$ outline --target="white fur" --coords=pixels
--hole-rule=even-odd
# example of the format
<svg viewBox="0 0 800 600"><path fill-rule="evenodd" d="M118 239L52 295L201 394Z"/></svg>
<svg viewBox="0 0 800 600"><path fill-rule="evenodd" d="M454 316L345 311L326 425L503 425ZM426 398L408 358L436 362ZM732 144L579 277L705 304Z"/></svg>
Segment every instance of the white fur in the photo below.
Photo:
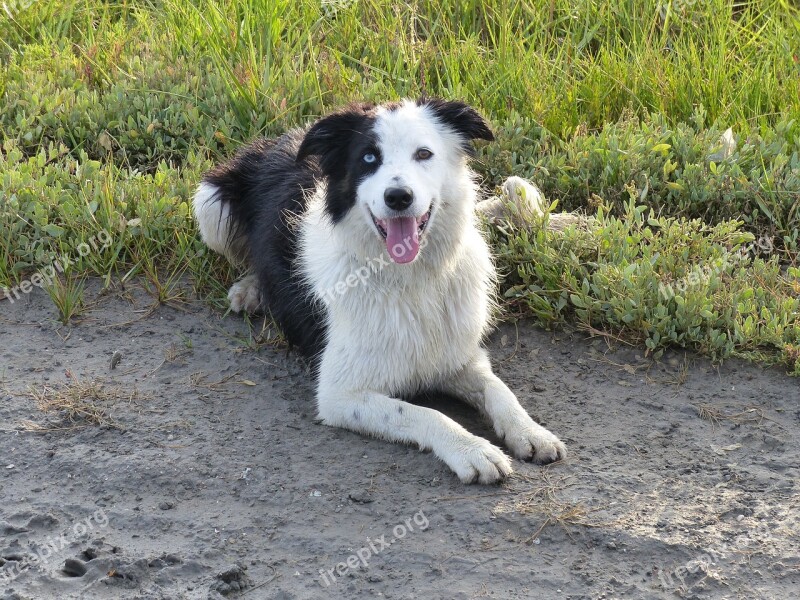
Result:
<svg viewBox="0 0 800 600"><path fill-rule="evenodd" d="M494 429L518 458L551 461L565 456L566 448L553 434L532 421L512 393L493 373L480 342L488 329L495 274L489 250L473 216L478 192L454 134L435 120L427 109L408 102L396 110L379 112L375 128L384 164L358 187L356 206L334 227L324 213L324 188L318 188L299 224L300 265L316 296L327 304L327 342L320 366L317 400L320 418L327 424L430 449L465 482L495 483L512 472L510 461L499 448L474 435L443 414L399 399L423 390L448 390L474 405L492 422ZM384 242L378 235L366 209L383 218L383 190L398 180L414 190L413 214L422 215L432 206L432 217L423 235L421 252L412 263L401 265L389 261L340 295L328 292L388 254ZM424 163L414 162L413 153L420 145L431 149L435 156Z"/></svg>
<svg viewBox="0 0 800 600"><path fill-rule="evenodd" d="M201 236L205 244L211 249L223 255L234 263L240 263L244 258L243 240L230 238L230 211L228 206L223 204L217 200L219 189L213 185L206 183L201 183L193 199L193 211L200 230Z"/></svg>
<svg viewBox="0 0 800 600"><path fill-rule="evenodd" d="M218 188L208 183L201 183L193 200L193 209L204 243L211 249L225 256L233 263L241 262L245 254L242 239L231 239L230 232L230 208L218 201L217 196L219 192ZM237 282L229 289L228 297L232 312L257 312L261 305L260 294L257 276L250 274Z"/></svg>
<svg viewBox="0 0 800 600"><path fill-rule="evenodd" d="M370 225L371 221L367 208L377 217L383 219L394 216L384 201L384 192L388 187L406 186L413 192L414 202L407 212L417 217L424 215L438 199L443 183L441 179L444 169L457 169L463 160L458 150L458 140L454 134L437 123L427 111L410 102L405 102L402 107L391 110L382 107L378 109L375 132L379 139L382 161L377 171L358 186L356 202ZM423 146L434 154L430 159L422 161L414 159L415 152Z"/></svg>
<svg viewBox="0 0 800 600"><path fill-rule="evenodd" d="M228 297L232 311L253 313L258 311L262 305L260 295L260 288L257 275L250 274L233 284L228 293Z"/></svg>

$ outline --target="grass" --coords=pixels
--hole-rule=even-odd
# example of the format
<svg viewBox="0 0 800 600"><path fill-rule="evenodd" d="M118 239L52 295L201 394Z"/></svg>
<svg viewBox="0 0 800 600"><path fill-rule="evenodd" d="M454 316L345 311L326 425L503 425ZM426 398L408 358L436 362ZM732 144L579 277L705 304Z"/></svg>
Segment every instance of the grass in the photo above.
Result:
<svg viewBox="0 0 800 600"><path fill-rule="evenodd" d="M137 389L127 390L92 380L83 380L68 372L66 382L30 388L29 395L35 402L40 411L52 418L45 424L26 421L22 424L27 431L52 431L91 426L100 426L116 428L120 427L115 417L118 402L125 401L129 403L140 398Z"/></svg>
<svg viewBox="0 0 800 600"><path fill-rule="evenodd" d="M548 216L523 228L508 224L491 230L498 261L504 275L504 296L507 306L521 314L534 314L542 323L556 325L570 320L593 334L604 333L608 338L641 344L658 358L666 347L691 347L718 360L735 355L767 362L781 362L800 375L800 269L780 264L770 237L758 238L740 229L741 222L727 220L711 226L700 221L658 216L652 208L639 204L632 188L626 210L616 217L602 203L590 228L571 227L560 233L547 228Z"/></svg>
<svg viewBox="0 0 800 600"><path fill-rule="evenodd" d="M565 491L570 485L568 478L554 479L547 468L536 476L516 473L512 475L507 485L508 495L500 500L491 512L496 515L511 513L543 517L542 521L532 534L524 533L525 539L521 540L527 545L539 543L539 535L550 525L559 525L568 531L570 526L581 525L585 527L599 527L604 525L595 518L590 518L590 514L601 511L600 507L591 507L583 500L565 499Z"/></svg>
<svg viewBox="0 0 800 600"><path fill-rule="evenodd" d="M738 413L727 413L716 406L706 403L693 405L700 418L710 422L715 426L724 421L734 423L735 425L750 424L761 424L766 418L761 407L755 406Z"/></svg>
<svg viewBox="0 0 800 600"><path fill-rule="evenodd" d="M69 324L70 320L79 314L84 302L83 298L84 292L85 280L77 280L68 275L62 280L59 276L54 277L51 284L45 287L46 290L58 310L61 322L65 325Z"/></svg>
<svg viewBox="0 0 800 600"><path fill-rule="evenodd" d="M224 310L225 290L237 273L198 242L188 203L203 170L256 135L274 135L352 99L382 100L424 93L462 98L478 106L491 121L499 142L480 147L475 167L488 189L514 174L533 179L562 208L592 214L598 226L590 231L493 230L492 237L505 278L502 293L514 313L532 315L547 326L567 321L660 351L670 345L689 347L722 359L735 354L782 364L800 374L797 255L800 233L800 17L789 0L627 0L611 3L588 0L383 1L371 0L58 0L52 2L16 0L0 14L0 289L18 286L67 255L74 263L53 294L64 322L80 309L80 282L88 275L124 279L142 277L158 302L183 302L187 275L204 298ZM770 252L751 253L667 298L659 292L739 247L769 238ZM727 151L721 140L730 127L734 143Z"/></svg>

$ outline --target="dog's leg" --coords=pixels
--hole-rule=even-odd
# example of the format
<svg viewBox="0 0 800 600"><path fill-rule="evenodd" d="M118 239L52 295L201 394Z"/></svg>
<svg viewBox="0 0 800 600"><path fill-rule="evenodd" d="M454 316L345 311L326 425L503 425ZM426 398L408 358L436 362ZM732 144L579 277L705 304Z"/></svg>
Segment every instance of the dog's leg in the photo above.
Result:
<svg viewBox="0 0 800 600"><path fill-rule="evenodd" d="M552 433L534 421L521 406L512 391L493 372L486 352L482 352L458 373L444 381L441 386L442 391L464 400L475 407L488 418L497 434L516 457L525 460L532 460L540 464L546 464L565 458L567 453L565 445Z"/></svg>
<svg viewBox="0 0 800 600"><path fill-rule="evenodd" d="M258 278L255 274L250 274L233 284L228 293L228 297L232 311L239 312L256 313L262 305L260 289Z"/></svg>
<svg viewBox="0 0 800 600"><path fill-rule="evenodd" d="M429 449L452 469L464 483L478 482L488 484L501 481L512 472L510 461L502 451L484 439L472 434L450 418L435 410L418 406L375 392L338 392L320 391L318 397L319 415L325 424L348 429L392 441L417 444L422 449Z"/></svg>

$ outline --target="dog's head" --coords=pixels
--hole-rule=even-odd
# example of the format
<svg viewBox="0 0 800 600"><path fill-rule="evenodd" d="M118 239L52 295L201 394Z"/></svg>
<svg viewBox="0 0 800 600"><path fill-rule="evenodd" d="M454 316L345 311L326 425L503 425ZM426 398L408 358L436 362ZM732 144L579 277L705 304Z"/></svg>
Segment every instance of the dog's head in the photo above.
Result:
<svg viewBox="0 0 800 600"><path fill-rule="evenodd" d="M449 186L468 175L465 158L472 154L471 141L475 139L493 140L493 136L485 121L475 110L462 102L423 98L415 102L407 100L383 105L355 104L319 120L307 132L298 151L298 162L312 155L318 156L320 167L327 180L326 210L333 222L338 223L353 210L358 212L375 235L384 241L390 258L396 263L411 263L419 253L422 236L435 234L437 216L444 219L447 215L438 215Z"/></svg>

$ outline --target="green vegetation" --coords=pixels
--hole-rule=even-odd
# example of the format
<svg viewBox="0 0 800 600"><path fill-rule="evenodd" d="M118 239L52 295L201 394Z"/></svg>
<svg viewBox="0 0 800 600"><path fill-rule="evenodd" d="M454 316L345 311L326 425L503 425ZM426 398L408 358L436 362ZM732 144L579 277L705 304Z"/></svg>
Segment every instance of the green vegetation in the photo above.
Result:
<svg viewBox="0 0 800 600"><path fill-rule="evenodd" d="M742 232L737 221L725 221L711 227L697 220L657 217L652 209L635 203L635 191L631 186L629 204L619 217L607 215L604 206L599 207L596 219L586 228L571 227L562 233L546 230L545 221L521 230L509 225L493 230L494 245L505 274L505 299L522 314L532 314L544 323L574 321L585 330L607 335L609 339L643 343L647 351L659 356L667 346L692 347L717 359L737 355L768 362L779 360L800 376L800 268L789 267L785 273L777 260L758 258L772 249L772 239Z"/></svg>
<svg viewBox="0 0 800 600"><path fill-rule="evenodd" d="M66 320L80 310L85 276L143 277L155 298L164 303L182 298L187 274L203 296L223 308L225 287L236 274L197 241L188 201L204 169L256 135L274 135L352 99L384 100L423 93L462 98L480 107L493 124L499 142L481 147L476 167L489 188L513 174L533 179L560 208L593 214L597 224L590 231L496 230L492 234L505 278L502 290L511 306L548 324L574 320L624 339L644 342L655 353L671 343L694 348L720 359L737 353L781 363L800 375L797 253L800 218L800 17L790 1L670 0L493 0L380 2L376 0L54 0L16 0L0 16L0 288L20 285L67 253L73 264L44 284L58 305L58 317ZM702 280L667 298L658 287L684 280L701 271ZM83 255L76 248L108 232L111 242ZM765 239L737 260L718 262L742 245ZM719 138L730 126L736 146L725 150Z"/></svg>

